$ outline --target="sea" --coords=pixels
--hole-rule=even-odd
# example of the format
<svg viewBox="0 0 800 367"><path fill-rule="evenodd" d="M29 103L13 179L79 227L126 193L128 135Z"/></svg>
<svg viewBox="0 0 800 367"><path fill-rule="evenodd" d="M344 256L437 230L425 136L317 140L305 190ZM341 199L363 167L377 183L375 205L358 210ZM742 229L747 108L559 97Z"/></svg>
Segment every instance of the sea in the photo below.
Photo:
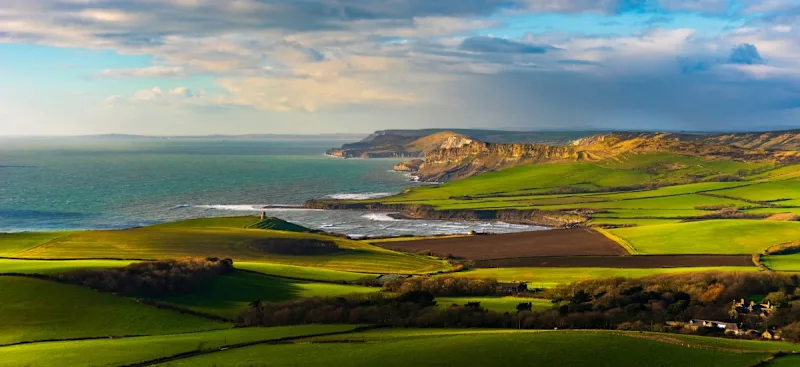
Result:
<svg viewBox="0 0 800 367"><path fill-rule="evenodd" d="M324 198L354 199L387 196L423 183L413 182L408 175L391 171L397 159L341 159L323 155L328 148L340 146L349 141L321 139L155 138L106 136L102 137L36 138L0 137L0 232L29 232L75 230L124 229L192 218L251 215L265 211L270 215L312 228L354 236L383 236L457 234L473 230L486 233L504 233L539 230L544 228L498 222L480 222L400 220L382 212L309 210L300 207L305 200Z"/></svg>

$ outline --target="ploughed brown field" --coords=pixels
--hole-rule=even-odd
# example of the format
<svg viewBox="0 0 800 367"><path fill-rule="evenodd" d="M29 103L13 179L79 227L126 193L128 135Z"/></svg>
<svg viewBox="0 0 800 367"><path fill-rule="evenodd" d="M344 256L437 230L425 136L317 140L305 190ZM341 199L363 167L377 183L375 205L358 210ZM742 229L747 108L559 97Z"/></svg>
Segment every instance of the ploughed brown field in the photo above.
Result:
<svg viewBox="0 0 800 367"><path fill-rule="evenodd" d="M690 267L744 266L754 266L750 255L649 255L647 256L554 256L548 257L544 256L483 260L476 260L473 265L477 268L493 268L502 267L506 268L523 267L591 267L614 268L657 268Z"/></svg>
<svg viewBox="0 0 800 367"><path fill-rule="evenodd" d="M456 257L468 260L482 260L529 257L546 256L613 256L628 255L627 251L617 243L596 231L586 228L576 228L495 235L480 235L464 237L380 243L376 245L391 249L412 252L429 251L436 254L451 254Z"/></svg>

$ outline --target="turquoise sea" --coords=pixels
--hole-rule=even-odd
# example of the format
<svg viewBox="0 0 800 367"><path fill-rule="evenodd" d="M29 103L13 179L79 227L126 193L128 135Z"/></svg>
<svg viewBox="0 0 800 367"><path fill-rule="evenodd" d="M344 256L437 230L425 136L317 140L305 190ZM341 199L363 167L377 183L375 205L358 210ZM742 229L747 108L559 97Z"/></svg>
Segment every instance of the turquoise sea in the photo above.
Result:
<svg viewBox="0 0 800 367"><path fill-rule="evenodd" d="M353 235L378 235L460 233L472 229L488 232L505 232L537 229L532 227L506 224L394 220L382 213L317 211L291 207L312 198L387 195L416 184L402 174L390 171L397 160L386 159L366 160L354 159L346 160L323 156L326 149L342 145L345 141L317 140L290 140L203 138L177 139L115 137L90 137L86 138L0 138L0 232L126 228L189 218L251 214L267 209L269 214L312 227Z"/></svg>

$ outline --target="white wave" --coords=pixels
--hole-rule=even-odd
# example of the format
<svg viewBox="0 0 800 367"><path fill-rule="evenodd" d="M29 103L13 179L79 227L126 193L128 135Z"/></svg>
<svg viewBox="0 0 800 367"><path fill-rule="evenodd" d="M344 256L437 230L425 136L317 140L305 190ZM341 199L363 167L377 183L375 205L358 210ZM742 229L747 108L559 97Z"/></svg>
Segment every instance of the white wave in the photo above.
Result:
<svg viewBox="0 0 800 367"><path fill-rule="evenodd" d="M198 205L194 207L200 208L216 210L237 211L261 211L264 207L260 205Z"/></svg>
<svg viewBox="0 0 800 367"><path fill-rule="evenodd" d="M369 220L382 222L386 222L399 221L396 219L391 217L389 214L385 213L369 213L362 215L361 218L369 219Z"/></svg>
<svg viewBox="0 0 800 367"><path fill-rule="evenodd" d="M370 193L338 193L325 196L328 198L340 200L365 200L386 197L394 195L393 193L377 192Z"/></svg>
<svg viewBox="0 0 800 367"><path fill-rule="evenodd" d="M192 207L192 205L188 204L180 204L182 205L177 205L173 207L174 209L187 208Z"/></svg>

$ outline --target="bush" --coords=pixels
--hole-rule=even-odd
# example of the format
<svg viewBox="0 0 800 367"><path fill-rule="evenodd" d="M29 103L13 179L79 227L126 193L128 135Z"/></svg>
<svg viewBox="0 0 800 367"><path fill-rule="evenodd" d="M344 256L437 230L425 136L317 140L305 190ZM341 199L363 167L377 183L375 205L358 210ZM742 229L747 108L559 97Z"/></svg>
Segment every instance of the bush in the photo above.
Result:
<svg viewBox="0 0 800 367"><path fill-rule="evenodd" d="M137 297L151 297L155 298L196 291L218 276L232 272L234 269L232 260L226 259L209 258L205 260L172 260L136 263L122 268L114 269L82 270L73 271L57 276L60 281L82 286L103 292L115 293Z"/></svg>
<svg viewBox="0 0 800 367"><path fill-rule="evenodd" d="M416 277L399 279L389 282L384 285L384 290L401 294L416 291L423 291L428 292L436 296L483 296L498 295L500 292L500 287L498 281L491 279L480 279L460 277Z"/></svg>

